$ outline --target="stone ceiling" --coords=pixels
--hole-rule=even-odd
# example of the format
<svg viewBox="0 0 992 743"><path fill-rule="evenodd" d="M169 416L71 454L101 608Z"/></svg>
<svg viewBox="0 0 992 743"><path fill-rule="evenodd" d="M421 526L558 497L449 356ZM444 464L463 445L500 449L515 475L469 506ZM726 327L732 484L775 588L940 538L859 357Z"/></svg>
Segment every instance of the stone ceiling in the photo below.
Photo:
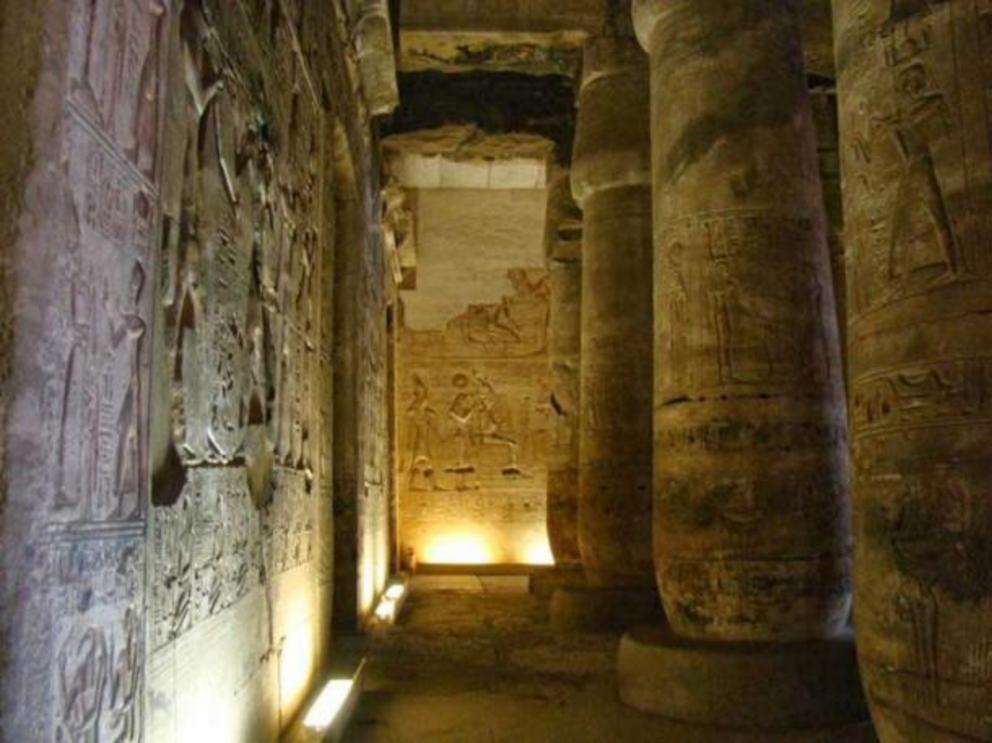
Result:
<svg viewBox="0 0 992 743"><path fill-rule="evenodd" d="M479 70L574 76L579 69L582 45L587 37L599 30L603 21L604 0L404 0L400 12L400 69L404 72L440 71L461 72ZM815 76L833 78L831 18L830 0L806 0L808 70Z"/></svg>

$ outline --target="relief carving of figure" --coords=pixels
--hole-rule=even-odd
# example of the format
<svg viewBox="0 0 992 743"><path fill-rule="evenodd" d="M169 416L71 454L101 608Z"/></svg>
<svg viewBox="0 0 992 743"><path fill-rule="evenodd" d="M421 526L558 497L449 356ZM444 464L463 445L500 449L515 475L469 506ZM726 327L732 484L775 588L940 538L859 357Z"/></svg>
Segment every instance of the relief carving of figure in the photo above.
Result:
<svg viewBox="0 0 992 743"><path fill-rule="evenodd" d="M894 200L890 236L889 277L902 292L916 285L956 279L966 268L947 208L942 186L938 178L934 150L935 146L950 136L953 127L950 109L942 92L936 87L922 64L914 63L896 73L897 111L881 120L887 125L903 163Z"/></svg>
<svg viewBox="0 0 992 743"><path fill-rule="evenodd" d="M506 352L514 346L520 346L525 352L537 352L545 348L550 304L550 284L548 275L543 272L536 279L525 269L512 269L507 274L513 290L512 294L504 296L499 303L470 305L466 313L449 323L449 331L455 333L465 344L481 346L487 350Z"/></svg>
<svg viewBox="0 0 992 743"><path fill-rule="evenodd" d="M145 272L140 263L133 264L129 296L131 306L123 308L115 313L109 306L107 312L110 324L110 335L112 354L126 358L128 373L126 390L119 408L116 424L117 447L114 458L113 492L116 500L112 516L116 518L131 518L140 511L140 496L143 467L143 456L141 444L141 413L143 406L141 383L142 369L142 350L147 327L140 315L145 279Z"/></svg>
<svg viewBox="0 0 992 743"><path fill-rule="evenodd" d="M719 261L715 267L715 287L709 291L711 319L716 336L720 384L744 383L749 384L771 381L776 378L781 355L775 345L781 335L780 318L776 317L768 299L746 291L734 275L727 261Z"/></svg>
<svg viewBox="0 0 992 743"><path fill-rule="evenodd" d="M91 442L79 434L92 428L92 423L95 419L94 395L85 382L93 350L91 333L96 323L97 295L91 283L75 276L70 280L69 295L69 334L71 339L66 359L61 395L61 408L58 441L58 476L54 503L56 510L70 510L78 512L88 507L83 494L93 491Z"/></svg>
<svg viewBox="0 0 992 743"><path fill-rule="evenodd" d="M75 58L83 61L74 81L75 92L83 101L84 105L95 113L105 129L146 176L152 176L154 170L159 103L159 48L162 23L167 11L165 4L159 0L79 0L82 14L78 19Z"/></svg>
<svg viewBox="0 0 992 743"><path fill-rule="evenodd" d="M56 743L99 743L100 733L99 724L102 711L109 661L106 639L102 629L88 626L81 634L71 633L59 653L57 675L59 706L60 711L56 731Z"/></svg>
<svg viewBox="0 0 992 743"><path fill-rule="evenodd" d="M425 489L436 491L441 489L437 481L434 463L434 443L439 437L437 428L438 424L437 412L430 402L430 391L420 374L414 374L412 379L413 387L410 400L405 411L409 424L409 461L407 465L409 473L408 485L412 490ZM421 481L426 482L427 488L422 487Z"/></svg>
<svg viewBox="0 0 992 743"><path fill-rule="evenodd" d="M975 494L967 482L952 475L948 468L942 468L921 482L912 484L904 494L891 528L891 548L901 576L897 608L898 616L908 624L913 635L918 671L931 681L927 698L919 701L934 704L941 704L941 674L939 649L940 607L937 591L950 597L954 602L969 604L987 600L992 594L992 510L982 495Z"/></svg>
<svg viewBox="0 0 992 743"><path fill-rule="evenodd" d="M682 267L682 259L684 248L681 243L675 243L670 248L668 254L669 273L668 321L669 329L668 360L673 385L682 385L691 384L689 377L691 366L688 357L688 341L684 329L688 327L689 294Z"/></svg>
<svg viewBox="0 0 992 743"><path fill-rule="evenodd" d="M140 739L139 711L141 706L140 694L143 665L140 622L134 609L129 607L125 613L122 629L121 646L115 650L111 645L111 653L113 665L110 675L109 700L109 721L113 743L129 743Z"/></svg>
<svg viewBox="0 0 992 743"><path fill-rule="evenodd" d="M253 187L242 174L255 174L252 126L241 126L233 90L236 82L216 63L209 27L198 8L187 4L182 16L182 66L186 87L187 119L177 253L176 288L168 317L173 355L173 428L176 447L188 465L231 462L242 449L249 413L248 387L251 383L248 360L252 341L244 321L244 308L251 290L252 255L255 227L249 213L255 205ZM244 129L250 133L239 138Z"/></svg>
<svg viewBox="0 0 992 743"><path fill-rule="evenodd" d="M474 432L476 427L474 419L478 412L478 402L475 394L470 388L470 381L467 375L460 373L453 377L452 384L456 391L448 410L448 419L454 423L453 437L457 448L457 458L455 463L447 468L448 472L457 475L457 490L479 489L478 481L470 483L467 478L476 472L476 466L467 459L468 449L475 441Z"/></svg>
<svg viewBox="0 0 992 743"><path fill-rule="evenodd" d="M481 447L495 446L505 450L506 458L500 468L500 473L505 477L521 477L525 476L518 463L519 441L512 431L513 422L507 412L505 402L488 379L476 373L473 380L462 372L453 376L452 383L456 391L448 412L448 419L455 425L451 437L457 444L457 462L446 468L447 472L457 475L457 490L478 489L478 482L468 482L468 476L477 472L477 464L469 459L469 451L478 454Z"/></svg>
<svg viewBox="0 0 992 743"><path fill-rule="evenodd" d="M709 292L711 321L715 334L720 384L750 384L795 382L808 379L817 379L830 372L830 360L822 326L822 289L811 265L804 264L794 272L794 277L785 288L785 294L776 296L778 288L743 285L728 260L720 260L714 266L714 287Z"/></svg>

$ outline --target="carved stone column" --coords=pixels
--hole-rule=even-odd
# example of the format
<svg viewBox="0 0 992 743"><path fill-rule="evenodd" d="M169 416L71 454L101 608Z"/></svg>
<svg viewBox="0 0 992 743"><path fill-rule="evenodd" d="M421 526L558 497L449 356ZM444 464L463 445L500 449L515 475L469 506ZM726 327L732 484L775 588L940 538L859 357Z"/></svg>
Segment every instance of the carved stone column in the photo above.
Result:
<svg viewBox="0 0 992 743"><path fill-rule="evenodd" d="M833 284L842 359L844 363L846 388L846 338L847 316L846 310L847 294L845 249L843 236L844 218L838 142L837 97L833 89L813 88L810 95L816 131L820 175L828 224L828 242L830 249Z"/></svg>
<svg viewBox="0 0 992 743"><path fill-rule="evenodd" d="M992 84L992 7L986 2L907 2L838 0L834 5L838 53L841 144L850 286L849 345L857 555L855 567L856 620L861 668L878 732L883 741L992 741L992 347L992 134L989 121L989 91Z"/></svg>
<svg viewBox="0 0 992 743"><path fill-rule="evenodd" d="M804 75L798 0L741 3L737 0L635 0L634 16L639 36L651 55L655 235L656 327L654 555L658 581L672 633L628 635L620 656L621 693L633 705L687 721L738 727L789 728L835 724L861 714L852 642L842 636L850 608L850 541L847 498L846 419L836 317L814 127Z"/></svg>
<svg viewBox="0 0 992 743"><path fill-rule="evenodd" d="M651 540L651 406L652 366L650 145L648 123L648 63L631 32L613 28L589 42L585 50L572 178L573 193L584 212L582 297L579 544L589 590L559 590L552 600L552 621L559 625L622 626L650 614L658 599L652 583Z"/></svg>

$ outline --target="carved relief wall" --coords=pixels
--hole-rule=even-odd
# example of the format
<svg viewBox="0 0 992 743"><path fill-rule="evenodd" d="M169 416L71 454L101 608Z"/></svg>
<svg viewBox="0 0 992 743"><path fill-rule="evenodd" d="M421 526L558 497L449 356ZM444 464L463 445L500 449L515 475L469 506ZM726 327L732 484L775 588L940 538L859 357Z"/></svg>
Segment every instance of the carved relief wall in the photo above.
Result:
<svg viewBox="0 0 992 743"><path fill-rule="evenodd" d="M4 7L4 28L23 33L5 55L5 68L30 70L16 93L26 119L15 138L26 181L11 183L6 208L19 209L16 233L5 247L11 273L13 354L7 388L11 406L4 430L6 487L3 525L5 660L2 737L6 740L137 740L141 737L145 621L144 546L147 511L147 412L158 212L159 147L165 40L171 18L169 4L77 1L34 5L30 18L17 18L19 9Z"/></svg>
<svg viewBox="0 0 992 743"><path fill-rule="evenodd" d="M328 124L313 81L300 55L298 38L314 31L299 8L267 1L240 6L188 0L176 16L170 51L170 99L164 153L171 167L164 180L155 404L152 410L156 431L148 562L149 736L154 740L187 740L209 733L217 739L272 739L299 702L321 657L318 547L315 539L323 433L320 412L323 291L331 247L323 206ZM245 702L217 705L218 691L239 695Z"/></svg>
<svg viewBox="0 0 992 743"><path fill-rule="evenodd" d="M402 550L413 550L420 562L471 563L550 562L545 521L548 430L548 323L550 284L544 265L544 224L548 191L541 189L501 190L424 190L416 192L417 290L401 292L406 313L398 334L397 361L398 484Z"/></svg>
<svg viewBox="0 0 992 743"><path fill-rule="evenodd" d="M337 5L287 0L72 0L1 8L4 41L14 28L24 35L0 53L19 74L14 88L2 87L4 106L24 115L14 151L5 146L1 233L16 295L0 329L14 328L9 380L0 372L10 410L4 421L3 575L3 739L20 741L273 740L297 708L329 645L333 571L331 494L333 237L332 118L342 122L364 187L374 169L356 62Z"/></svg>

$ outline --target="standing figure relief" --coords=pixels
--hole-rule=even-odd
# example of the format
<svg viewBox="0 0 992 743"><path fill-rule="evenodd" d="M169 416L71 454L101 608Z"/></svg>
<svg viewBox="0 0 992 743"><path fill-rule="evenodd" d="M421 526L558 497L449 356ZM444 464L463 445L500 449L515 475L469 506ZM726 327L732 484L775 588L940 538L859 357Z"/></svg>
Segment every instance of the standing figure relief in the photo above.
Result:
<svg viewBox="0 0 992 743"><path fill-rule="evenodd" d="M114 354L125 357L127 370L125 393L119 405L115 429L117 441L113 470L113 494L115 502L112 512L113 518L131 518L139 512L141 507L140 496L144 474L144 453L142 449L141 414L144 404L142 385L142 351L147 329L141 314L146 276L140 262L136 261L133 266L127 306L116 308L109 305L105 308L110 326L110 341Z"/></svg>
<svg viewBox="0 0 992 743"><path fill-rule="evenodd" d="M525 432L520 427L532 425L530 396L516 401L499 392L488 376L476 372L455 372L450 379L450 400L442 411L431 402L431 391L422 373L412 374L410 396L404 412L406 427L403 466L408 474L408 486L413 490L476 490L482 487L480 478L528 478L519 460L536 446L526 438L534 431ZM447 482L440 480L439 471L446 476Z"/></svg>
<svg viewBox="0 0 992 743"><path fill-rule="evenodd" d="M897 185L890 229L889 277L903 293L912 280L919 276L926 282L953 280L965 269L959 245L953 230L935 163L934 147L952 133L951 113L944 96L934 85L922 63L915 62L896 72L896 110L880 119L887 127L902 160L902 171Z"/></svg>

